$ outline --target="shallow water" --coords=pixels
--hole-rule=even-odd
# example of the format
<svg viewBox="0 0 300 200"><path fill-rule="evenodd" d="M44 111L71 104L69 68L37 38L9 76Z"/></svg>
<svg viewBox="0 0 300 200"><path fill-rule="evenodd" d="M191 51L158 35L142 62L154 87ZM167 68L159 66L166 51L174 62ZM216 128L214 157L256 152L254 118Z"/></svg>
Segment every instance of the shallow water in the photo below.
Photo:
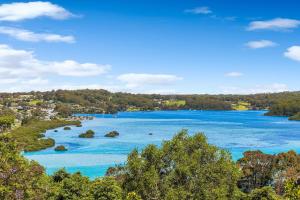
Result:
<svg viewBox="0 0 300 200"><path fill-rule="evenodd" d="M229 150L235 160L242 156L243 151L259 149L267 153L276 153L293 149L300 153L300 122L290 121L284 117L275 117L263 116L264 111L156 111L152 112L123 112L119 113L115 116L111 115L93 115L95 119L82 122L83 127L72 127L72 130L66 131L61 128L55 129L59 131L54 133L54 130L48 130L45 135L55 139L57 145L63 145L68 148L68 152L55 152L53 147L42 151L30 153L25 153L26 157L37 161L41 164L46 167L48 173L50 174L60 168L64 167L70 172L80 171L85 175L91 178L104 175L107 168L126 161L126 156L132 149L136 148L141 149L150 143L159 145L161 141L171 139L173 135L182 129L188 129L191 135L197 132L204 132L207 137L209 142L218 146ZM95 131L95 138L90 139L78 138L79 134L90 129ZM121 135L116 138L106 138L103 134L116 129ZM148 134L153 132L153 136Z"/></svg>

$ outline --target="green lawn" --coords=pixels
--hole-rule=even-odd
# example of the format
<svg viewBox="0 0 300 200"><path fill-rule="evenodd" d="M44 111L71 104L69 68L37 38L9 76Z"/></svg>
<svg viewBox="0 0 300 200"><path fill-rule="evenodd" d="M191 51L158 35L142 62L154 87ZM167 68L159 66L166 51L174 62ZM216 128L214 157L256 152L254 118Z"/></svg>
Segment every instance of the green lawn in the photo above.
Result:
<svg viewBox="0 0 300 200"><path fill-rule="evenodd" d="M176 107L185 106L186 105L186 101L184 100L166 100L165 102L164 100L164 105L169 106L178 106Z"/></svg>

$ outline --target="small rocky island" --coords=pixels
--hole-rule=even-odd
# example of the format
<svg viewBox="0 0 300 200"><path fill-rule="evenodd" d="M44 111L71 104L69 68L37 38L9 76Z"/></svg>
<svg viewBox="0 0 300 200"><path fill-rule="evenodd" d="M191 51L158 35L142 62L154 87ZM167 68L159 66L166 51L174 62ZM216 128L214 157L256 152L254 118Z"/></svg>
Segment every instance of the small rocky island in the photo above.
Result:
<svg viewBox="0 0 300 200"><path fill-rule="evenodd" d="M94 138L95 132L93 130L90 130L86 131L86 132L79 135L79 138Z"/></svg>
<svg viewBox="0 0 300 200"><path fill-rule="evenodd" d="M119 136L119 132L115 131L112 131L108 133L104 136L106 137L110 137L113 138Z"/></svg>
<svg viewBox="0 0 300 200"><path fill-rule="evenodd" d="M69 126L65 127L64 126L64 130L71 130L71 127L67 127Z"/></svg>
<svg viewBox="0 0 300 200"><path fill-rule="evenodd" d="M58 151L67 151L67 148L65 146L61 145L58 146L54 148L56 149L53 150Z"/></svg>

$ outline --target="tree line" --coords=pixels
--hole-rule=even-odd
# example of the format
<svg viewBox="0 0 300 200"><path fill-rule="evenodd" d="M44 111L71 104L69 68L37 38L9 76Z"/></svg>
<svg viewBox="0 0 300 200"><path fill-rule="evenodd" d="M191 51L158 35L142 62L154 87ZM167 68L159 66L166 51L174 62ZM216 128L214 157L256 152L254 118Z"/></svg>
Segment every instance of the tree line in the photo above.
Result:
<svg viewBox="0 0 300 200"><path fill-rule="evenodd" d="M118 92L114 93L104 90L92 90L87 89L83 90L56 90L45 92L15 93L0 93L0 104L5 105L9 105L13 99L17 99L20 95L31 95L38 99L55 102L56 106L56 110L64 116L74 113L115 113L119 111L125 111L132 107L141 110L175 110L182 109L205 110L233 110L233 104L236 104L241 101L249 103L249 110L259 110L268 109L270 110L269 115L278 115L291 116L296 114L300 111L299 106L300 96L300 92L291 92L273 93L244 95L209 95L205 94L201 95L169 95L147 94L134 94ZM172 100L186 102L183 104L172 104L164 103ZM43 106L41 101L39 106ZM22 102L21 103L26 104L26 102Z"/></svg>

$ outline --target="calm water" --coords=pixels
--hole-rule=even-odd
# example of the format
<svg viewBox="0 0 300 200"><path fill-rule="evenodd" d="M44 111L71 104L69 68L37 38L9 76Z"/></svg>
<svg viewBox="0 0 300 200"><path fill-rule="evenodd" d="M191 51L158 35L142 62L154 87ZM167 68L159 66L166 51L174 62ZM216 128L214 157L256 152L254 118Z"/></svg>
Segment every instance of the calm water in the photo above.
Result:
<svg viewBox="0 0 300 200"><path fill-rule="evenodd" d="M46 131L46 136L54 138L57 145L63 145L70 149L66 152L55 152L53 148L37 152L24 154L26 157L36 160L46 167L48 173L52 173L59 168L65 167L69 172L81 171L83 174L92 178L103 175L108 167L120 163L124 163L127 154L134 148L142 149L146 145L152 143L159 145L161 141L170 139L176 133L182 129L188 129L191 134L198 132L205 132L209 142L223 148L229 149L234 159L240 158L245 150L253 149L259 149L267 153L276 153L293 149L300 152L300 122L287 121L287 118L279 117L269 117L263 116L264 111L156 111L154 112L121 112L117 116L107 115L93 115L96 119L89 121L83 121L83 127L74 127L68 132L59 127L57 133L52 130ZM78 135L89 129L95 130L95 138L89 139L78 138ZM120 136L116 138L105 138L104 134L115 129L120 132ZM153 136L148 134L153 132Z"/></svg>

